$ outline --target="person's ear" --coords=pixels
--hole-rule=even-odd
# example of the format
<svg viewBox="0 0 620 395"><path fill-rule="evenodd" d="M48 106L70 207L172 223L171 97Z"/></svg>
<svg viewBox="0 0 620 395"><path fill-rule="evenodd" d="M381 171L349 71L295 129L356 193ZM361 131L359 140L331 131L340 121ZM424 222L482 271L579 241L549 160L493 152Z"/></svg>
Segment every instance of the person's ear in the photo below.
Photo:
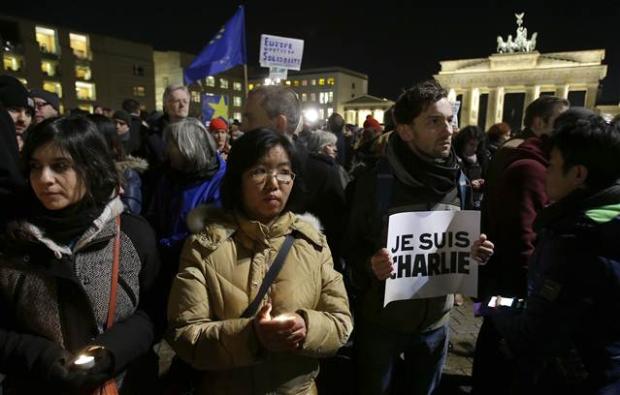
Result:
<svg viewBox="0 0 620 395"><path fill-rule="evenodd" d="M575 186L578 187L585 185L588 174L588 168L583 165L575 165L571 170L573 173L573 181Z"/></svg>
<svg viewBox="0 0 620 395"><path fill-rule="evenodd" d="M396 131L399 135L399 136L404 142L408 142L413 140L413 130L410 124L397 124L396 127Z"/></svg>

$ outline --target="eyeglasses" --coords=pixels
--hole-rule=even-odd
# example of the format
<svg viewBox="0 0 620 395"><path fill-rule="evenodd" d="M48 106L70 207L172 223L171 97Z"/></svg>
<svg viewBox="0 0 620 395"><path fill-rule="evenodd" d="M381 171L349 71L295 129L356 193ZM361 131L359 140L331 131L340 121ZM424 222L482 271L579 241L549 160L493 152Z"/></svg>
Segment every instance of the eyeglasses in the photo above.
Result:
<svg viewBox="0 0 620 395"><path fill-rule="evenodd" d="M256 184L260 185L265 183L268 175L275 178L279 184L288 184L292 182L295 178L296 174L291 171L287 169L277 169L269 171L260 167L250 170L249 174L251 178Z"/></svg>
<svg viewBox="0 0 620 395"><path fill-rule="evenodd" d="M35 105L36 109L40 109L48 105L50 105L50 103L46 102L35 102Z"/></svg>

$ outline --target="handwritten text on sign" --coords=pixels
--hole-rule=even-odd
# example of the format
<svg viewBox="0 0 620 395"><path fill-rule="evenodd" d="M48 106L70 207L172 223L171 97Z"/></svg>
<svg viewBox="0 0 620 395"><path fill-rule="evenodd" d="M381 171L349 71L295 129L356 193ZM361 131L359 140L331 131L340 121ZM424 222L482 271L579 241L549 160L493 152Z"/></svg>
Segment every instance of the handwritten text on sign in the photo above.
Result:
<svg viewBox="0 0 620 395"><path fill-rule="evenodd" d="M303 40L282 37L262 34L261 36L260 59L260 65L263 67L277 67L295 70L300 70L302 61L304 42Z"/></svg>
<svg viewBox="0 0 620 395"><path fill-rule="evenodd" d="M392 257L394 272L386 282L384 305L396 300L427 298L447 295L453 293L460 293L470 296L477 296L478 265L470 257L470 249L473 242L478 239L480 232L480 213L476 211L430 211L392 214L389 223L387 247Z"/></svg>

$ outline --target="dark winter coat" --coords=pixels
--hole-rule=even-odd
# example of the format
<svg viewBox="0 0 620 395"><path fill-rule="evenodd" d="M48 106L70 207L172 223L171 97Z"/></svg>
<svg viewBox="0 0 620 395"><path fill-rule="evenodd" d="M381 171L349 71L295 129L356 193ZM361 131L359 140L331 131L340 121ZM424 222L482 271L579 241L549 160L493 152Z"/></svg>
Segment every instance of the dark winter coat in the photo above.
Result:
<svg viewBox="0 0 620 395"><path fill-rule="evenodd" d="M165 295L157 295L159 264L153 232L146 222L139 217L122 213L123 205L116 197L71 248L60 245L45 237L42 230L29 223L13 223L8 244L3 247L0 257L0 372L6 374L5 389L22 393L56 393L47 381L51 366L67 352L73 354L88 345L103 345L113 355L114 375L125 393L132 393L138 383L145 388L157 378L157 360L151 348L162 330L162 312ZM114 218L121 214L121 235L120 262L115 323L110 329L104 330L107 317L115 230Z"/></svg>

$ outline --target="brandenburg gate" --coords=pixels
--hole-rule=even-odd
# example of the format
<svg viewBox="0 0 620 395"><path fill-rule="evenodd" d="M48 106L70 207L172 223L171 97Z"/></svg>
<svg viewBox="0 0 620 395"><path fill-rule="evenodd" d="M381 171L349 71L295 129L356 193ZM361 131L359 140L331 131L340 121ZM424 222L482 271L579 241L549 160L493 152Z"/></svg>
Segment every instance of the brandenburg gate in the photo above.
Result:
<svg viewBox="0 0 620 395"><path fill-rule="evenodd" d="M520 127L525 107L542 94L554 95L571 100L572 104L594 109L600 80L606 76L608 66L601 64L606 54L604 49L567 52L541 53L535 50L537 33L528 39L526 28L522 26L523 14L516 14L518 26L515 41L510 34L507 40L497 37L497 52L487 58L440 61L441 69L435 77L449 92L449 100L461 102L460 119L459 126L477 125L485 129L496 123L504 121L510 123L513 128Z"/></svg>

